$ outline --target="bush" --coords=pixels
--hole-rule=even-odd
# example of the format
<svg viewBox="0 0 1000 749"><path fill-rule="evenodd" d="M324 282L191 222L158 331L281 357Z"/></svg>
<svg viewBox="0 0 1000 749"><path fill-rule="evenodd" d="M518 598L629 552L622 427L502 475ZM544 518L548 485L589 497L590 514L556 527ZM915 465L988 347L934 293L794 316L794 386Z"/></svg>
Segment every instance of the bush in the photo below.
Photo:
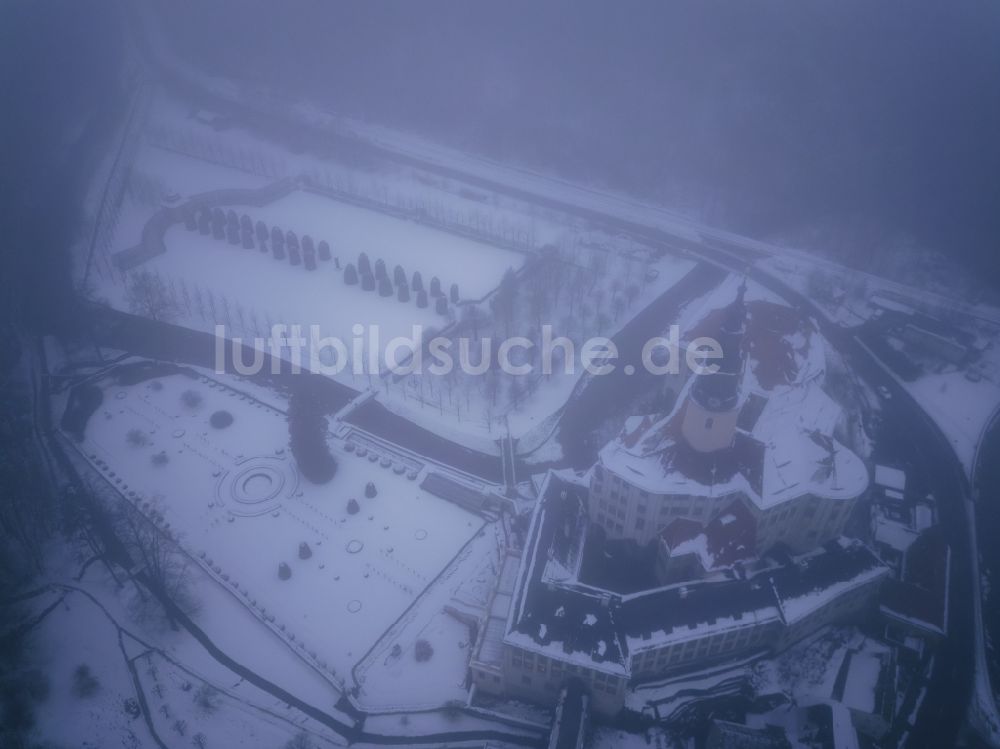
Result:
<svg viewBox="0 0 1000 749"><path fill-rule="evenodd" d="M442 296L441 285L439 278L435 276L436 277L432 277L430 284L430 294L435 297Z"/></svg>
<svg viewBox="0 0 1000 749"><path fill-rule="evenodd" d="M369 258L365 252L361 252L358 259L358 272L363 276L372 274L372 267Z"/></svg>
<svg viewBox="0 0 1000 749"><path fill-rule="evenodd" d="M285 749L311 749L314 745L309 735L304 732L299 732L285 744Z"/></svg>
<svg viewBox="0 0 1000 749"><path fill-rule="evenodd" d="M210 417L209 422L212 427L218 429L226 428L233 423L234 419L231 413L225 410L221 410L213 413Z"/></svg>
<svg viewBox="0 0 1000 749"><path fill-rule="evenodd" d="M75 695L80 698L88 698L93 696L100 690L100 685L98 681L91 672L90 667L86 664L81 664L74 670L72 690Z"/></svg>
<svg viewBox="0 0 1000 749"><path fill-rule="evenodd" d="M418 292L424 289L422 277L419 271L416 271L413 273L411 286L414 291Z"/></svg>
<svg viewBox="0 0 1000 749"><path fill-rule="evenodd" d="M368 498L374 498L377 494L377 490L374 482L369 481L366 485L365 492L365 496Z"/></svg>
<svg viewBox="0 0 1000 749"><path fill-rule="evenodd" d="M336 475L337 463L330 450L327 441L327 420L323 413L323 389L326 382L322 379L307 376L298 380L300 386L293 390L288 409L288 420L291 451L303 476L311 482L317 484L323 484L328 482Z"/></svg>
<svg viewBox="0 0 1000 749"><path fill-rule="evenodd" d="M398 286L397 296L398 302L406 303L410 301L410 295L408 286L405 283Z"/></svg>
<svg viewBox="0 0 1000 749"><path fill-rule="evenodd" d="M401 265L397 264L394 269L394 281L395 285L399 286L408 284L408 280L405 272Z"/></svg>
<svg viewBox="0 0 1000 749"><path fill-rule="evenodd" d="M426 290L422 288L417 290L416 301L417 307L422 309L428 307L428 295Z"/></svg>
<svg viewBox="0 0 1000 749"><path fill-rule="evenodd" d="M416 642L414 652L415 658L417 662L426 662L430 660L434 653L432 645L427 640L421 639Z"/></svg>
<svg viewBox="0 0 1000 749"><path fill-rule="evenodd" d="M147 434L138 428L133 428L128 431L126 437L128 444L134 447L142 447L147 445L149 441Z"/></svg>
<svg viewBox="0 0 1000 749"><path fill-rule="evenodd" d="M125 699L123 703L123 708L127 716L133 719L140 717L141 713L141 707L136 699L131 697Z"/></svg>
<svg viewBox="0 0 1000 749"><path fill-rule="evenodd" d="M207 683L202 683L200 687L195 691L194 700L196 706L206 713L211 713L215 711L218 706L218 692L214 687Z"/></svg>
<svg viewBox="0 0 1000 749"><path fill-rule="evenodd" d="M300 559L305 560L311 558L312 554L311 548L307 542L300 542L298 550L298 555Z"/></svg>
<svg viewBox="0 0 1000 749"><path fill-rule="evenodd" d="M188 389L181 394L181 401L186 407L194 409L201 405L203 398L201 394L197 391Z"/></svg>
<svg viewBox="0 0 1000 749"><path fill-rule="evenodd" d="M360 510L360 506L358 502L355 498L351 498L347 504L347 511L349 515L353 515L357 514Z"/></svg>
<svg viewBox="0 0 1000 749"><path fill-rule="evenodd" d="M443 296L439 296L436 298L435 309L436 313L440 315L447 315L449 307L447 298Z"/></svg>
<svg viewBox="0 0 1000 749"><path fill-rule="evenodd" d="M381 297L389 297L393 295L393 289L392 284L387 277L383 276L379 281L378 286L378 292Z"/></svg>
<svg viewBox="0 0 1000 749"><path fill-rule="evenodd" d="M344 282L348 285L356 285L358 282L358 274L353 263L348 263L344 271Z"/></svg>
<svg viewBox="0 0 1000 749"><path fill-rule="evenodd" d="M280 562L278 568L278 576L280 580L288 580L291 576L291 569L286 562Z"/></svg>
<svg viewBox="0 0 1000 749"><path fill-rule="evenodd" d="M375 290L375 277L369 272L362 272L361 277L361 288L366 291L371 291Z"/></svg>

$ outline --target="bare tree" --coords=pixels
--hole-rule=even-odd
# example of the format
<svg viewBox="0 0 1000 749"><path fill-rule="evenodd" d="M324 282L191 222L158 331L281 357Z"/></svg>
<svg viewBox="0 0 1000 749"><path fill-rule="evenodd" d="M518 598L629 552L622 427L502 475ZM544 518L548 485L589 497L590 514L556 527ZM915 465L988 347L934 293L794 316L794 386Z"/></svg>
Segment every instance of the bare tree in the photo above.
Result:
<svg viewBox="0 0 1000 749"><path fill-rule="evenodd" d="M126 289L126 301L131 312L151 319L155 321L168 321L173 319L179 311L175 302L162 278L148 271L140 271L132 275Z"/></svg>
<svg viewBox="0 0 1000 749"><path fill-rule="evenodd" d="M143 580L158 598L165 597L189 614L197 607L192 594L187 560L172 538L160 512L155 503L144 514L130 504L122 501L113 519L116 534L135 562ZM149 613L150 600L140 589L140 602L143 606L143 613ZM163 611L171 628L176 629L177 625L168 606Z"/></svg>

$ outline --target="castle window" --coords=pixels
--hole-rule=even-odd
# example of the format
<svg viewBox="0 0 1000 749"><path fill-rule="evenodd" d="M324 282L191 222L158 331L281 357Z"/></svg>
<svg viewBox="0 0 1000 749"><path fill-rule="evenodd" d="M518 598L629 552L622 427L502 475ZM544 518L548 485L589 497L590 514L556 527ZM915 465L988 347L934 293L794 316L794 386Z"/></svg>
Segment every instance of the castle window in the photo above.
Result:
<svg viewBox="0 0 1000 749"><path fill-rule="evenodd" d="M710 430L713 426L714 422L714 418L712 417L707 417L705 421L705 428Z"/></svg>

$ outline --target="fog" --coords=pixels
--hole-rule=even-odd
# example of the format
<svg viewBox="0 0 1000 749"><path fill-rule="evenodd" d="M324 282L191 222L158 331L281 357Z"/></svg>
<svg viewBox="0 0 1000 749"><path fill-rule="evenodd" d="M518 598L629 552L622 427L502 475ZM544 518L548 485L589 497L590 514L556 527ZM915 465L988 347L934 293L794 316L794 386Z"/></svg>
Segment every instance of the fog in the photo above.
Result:
<svg viewBox="0 0 1000 749"><path fill-rule="evenodd" d="M836 746L975 746L999 743L1000 601L988 582L1000 567L1000 471L1000 337L1000 4L989 0L528 1L9 0L0 10L0 745L323 747L340 744L559 746L725 746L726 730L803 738L837 730ZM378 351L408 341L404 365L452 348L447 369L399 369Z"/></svg>

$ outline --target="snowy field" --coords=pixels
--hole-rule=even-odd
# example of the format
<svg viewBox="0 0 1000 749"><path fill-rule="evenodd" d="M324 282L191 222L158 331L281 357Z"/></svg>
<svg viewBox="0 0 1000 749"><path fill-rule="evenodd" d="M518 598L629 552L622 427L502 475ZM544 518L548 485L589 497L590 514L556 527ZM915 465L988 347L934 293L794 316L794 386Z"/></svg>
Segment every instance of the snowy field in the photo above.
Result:
<svg viewBox="0 0 1000 749"><path fill-rule="evenodd" d="M623 253L622 238L604 235L600 244L580 245L566 252L514 288L509 318L500 309L480 307L474 324L467 319L461 335L469 340L469 362L474 366L481 361L484 347L496 352L501 341L519 335L533 342L526 358L511 357L512 364L530 362L533 370L525 376L510 376L494 370L478 375L455 371L449 377L412 375L395 383L384 383L377 397L390 409L427 428L487 452L495 451L495 440L507 433L535 446L549 438L554 419L586 375L581 359L584 341L600 336L612 338L641 310L681 281L694 267L694 261L673 255L656 256L651 247L631 247L633 255ZM571 341L575 352L572 372L564 368L563 349L554 348L552 375L543 374L541 355L542 325L551 325L551 339L562 338Z"/></svg>
<svg viewBox="0 0 1000 749"><path fill-rule="evenodd" d="M437 276L445 289L457 282L462 299L480 299L494 289L507 268L519 268L525 259L523 254L449 233L407 220L333 200L314 193L296 192L264 207L251 211L251 216L268 224L294 229L301 235L308 234L318 241L324 239L329 240L334 256L339 256L342 262L356 262L359 252L366 252L374 262L378 259L384 260L390 271L399 263L411 276L414 271L420 271L425 280Z"/></svg>
<svg viewBox="0 0 1000 749"><path fill-rule="evenodd" d="M869 320L875 311L868 300L868 295L879 288L874 278L847 269L825 264L796 255L774 255L758 260L756 265L810 299L831 322L848 327L858 326Z"/></svg>
<svg viewBox="0 0 1000 749"><path fill-rule="evenodd" d="M527 257L523 253L480 242L385 213L345 203L311 191L297 190L261 207L233 204L233 209L257 222L329 243L335 261L320 261L315 272L273 258L271 254L245 249L175 224L167 229L164 239L167 252L143 263L139 269L160 276L177 302L176 321L195 329L212 330L215 323L225 323L233 335L266 335L269 324L319 325L323 336L335 336L350 344L353 325L378 326L383 340L411 334L411 325L440 329L451 321L430 307L418 309L414 295L408 303L344 283L343 269L364 251L373 262L384 260L390 275L398 264L410 278L418 270L427 284L437 276L445 293L455 283L462 299L478 299L492 292L507 268L519 269ZM143 227L159 207L163 194L188 198L211 190L231 188L257 188L273 182L240 170L203 161L146 144L140 150L111 249L95 258L96 293L122 309L129 310L126 293L129 280L113 267L113 254L139 244Z"/></svg>
<svg viewBox="0 0 1000 749"><path fill-rule="evenodd" d="M44 617L32 632L36 648L28 658L40 682L48 685L47 695L36 703L34 738L40 746L75 746L95 749L120 745L134 749L159 746L232 747L282 746L298 733L308 733L317 746L344 745L335 734L245 682L233 682L234 676L200 651L185 665L131 629L136 626L114 596L122 593L98 583L99 574L92 574L82 586L56 586L30 600L33 612ZM152 720L155 737L140 714L139 694L146 700ZM164 632L162 636L174 639L184 637Z"/></svg>
<svg viewBox="0 0 1000 749"><path fill-rule="evenodd" d="M262 207L233 205L238 214L329 244L335 261L320 261L314 271L186 229L182 223L169 226L163 239L168 251L139 265L162 280L175 304L174 323L211 333L218 322L243 339L266 335L273 323L317 324L323 336L335 336L351 346L355 324L378 325L381 341L411 334L413 324L436 330L477 317L474 347L487 335L497 342L514 334L536 339L542 321L577 343L597 335L613 336L632 316L678 281L694 266L692 261L669 255L661 257L629 238L594 230L577 220L400 165L338 162L332 155L296 153L233 125L217 132L208 121L212 114L193 110L161 92L154 92L130 167L123 199L105 243L97 245L89 278L95 295L120 309L130 310L126 289L131 280L114 267L113 254L138 245L146 222L167 202L174 204L213 190L261 188L288 177L306 176L320 191L299 189ZM379 397L387 407L431 430L488 452L495 451L495 439L508 428L534 446L545 441L554 419L581 379L579 361L574 375L520 378L518 382L496 382L483 377L413 377L379 386ZM437 276L445 293L456 283L461 300L479 300L493 293L507 269L518 270L529 255L500 245L524 242L536 248L545 244L559 248L559 278L537 290L519 288L514 323L500 325L489 304L452 306L447 315L390 297L344 284L343 268L365 251L372 263L383 259L391 276L397 264L410 276L418 270L426 283ZM417 209L435 223L484 236L482 241L394 215ZM353 388L377 384L348 369L334 377ZM335 199L322 192L356 195L362 203L388 207L384 212ZM570 286L587 291L586 298L570 299ZM535 300L546 292L550 298L542 310Z"/></svg>
<svg viewBox="0 0 1000 749"><path fill-rule="evenodd" d="M497 537L498 527L495 523L471 541L420 600L418 605L409 610L384 635L354 670L354 676L359 687L355 701L363 708L375 711L436 708L457 701L466 701L468 692L465 683L472 644L472 633L467 620L461 621L456 614L472 612L475 617L485 608L498 572L502 538ZM418 661L414 655L419 641L429 644L433 654L427 661ZM418 679L423 687L417 693L412 689L413 679Z"/></svg>
<svg viewBox="0 0 1000 749"><path fill-rule="evenodd" d="M330 483L317 487L300 477L289 452L285 415L214 381L182 375L170 375L125 387L103 379L104 403L90 419L80 452L147 515L161 514L160 526L178 540L184 549L310 664L334 684L343 685L351 668L483 527L483 519L418 489L418 477L335 448L340 470ZM208 419L220 410L229 412L235 420L226 428L211 427ZM377 496L366 497L367 482L375 482ZM281 563L287 564L288 580L278 576ZM351 498L358 503L357 513L347 510Z"/></svg>
<svg viewBox="0 0 1000 749"><path fill-rule="evenodd" d="M532 247L559 241L571 230L541 210L405 166L326 154L302 153L233 125L217 131L207 113L153 88L140 116L117 181L123 186L101 218L93 251L78 254L76 270L94 298L131 312L126 290L134 278L115 267L115 254L138 245L147 222L165 205L180 205L203 194L228 189L258 189L288 178L305 178L319 190L297 190L264 206L232 204L237 213L329 244L335 261L320 261L316 272L189 231L181 223L169 227L165 237L166 253L141 264L136 270L152 272L164 282L176 308L168 317L177 324L211 333L217 323L226 324L232 336L265 336L273 323L320 325L321 335L338 337L350 345L354 323L379 326L382 341L410 333L413 325L441 330L461 311L453 307L446 315L416 305L414 288L409 303L344 284L343 268L365 251L373 263L382 259L391 277L398 264L410 278L418 270L427 284L436 276L446 294L455 283L461 300L480 300L494 290L505 271L522 267ZM363 382L346 371L338 378L356 387ZM425 216L424 222L403 218L402 214Z"/></svg>
<svg viewBox="0 0 1000 749"><path fill-rule="evenodd" d="M969 381L961 371L930 374L922 376L914 382L900 382L909 391L942 431L952 445L968 476L972 478L978 449L986 430L1000 408L1000 384L990 381L995 370L978 382Z"/></svg>

